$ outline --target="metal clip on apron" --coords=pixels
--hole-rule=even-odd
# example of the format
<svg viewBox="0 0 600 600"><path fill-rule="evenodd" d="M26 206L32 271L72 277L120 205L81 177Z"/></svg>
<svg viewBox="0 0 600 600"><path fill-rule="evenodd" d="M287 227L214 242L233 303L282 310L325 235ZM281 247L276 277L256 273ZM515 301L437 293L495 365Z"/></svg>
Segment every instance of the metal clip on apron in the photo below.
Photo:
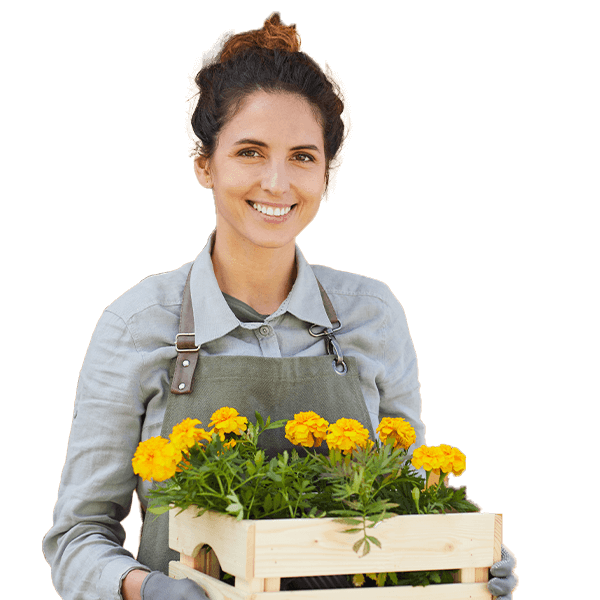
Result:
<svg viewBox="0 0 600 600"><path fill-rule="evenodd" d="M344 357L334 334L341 329L341 324L325 291L319 283L319 289L326 313L334 327L319 331L315 324L308 329L311 336L324 338L327 354L323 356L279 358L252 356L200 356L200 348L196 345L194 319L190 289L190 272L183 294L179 333L176 339L177 355L171 367L171 386L162 427L161 435L166 438L176 424L187 418L198 418L206 428L214 411L224 406L234 407L241 414L253 420L256 410L264 417L270 416L272 420L291 419L298 412L313 410L331 423L342 417L356 419L366 427L374 440L373 430L360 385L355 357ZM138 560L153 570L159 570L168 574L168 561L180 559L178 554L168 548L168 514L157 516L149 514L144 520ZM261 436L261 443L270 455L294 448L286 438L283 429L264 432Z"/></svg>

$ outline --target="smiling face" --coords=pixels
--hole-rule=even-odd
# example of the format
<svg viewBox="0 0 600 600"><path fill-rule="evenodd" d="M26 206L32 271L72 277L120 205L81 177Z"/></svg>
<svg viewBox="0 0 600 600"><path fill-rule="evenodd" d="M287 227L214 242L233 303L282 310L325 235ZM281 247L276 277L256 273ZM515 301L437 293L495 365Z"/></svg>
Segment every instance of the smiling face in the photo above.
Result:
<svg viewBox="0 0 600 600"><path fill-rule="evenodd" d="M214 154L208 160L200 158L195 162L196 175L203 186L213 188L217 221L217 238L234 243L272 249L293 246L296 237L316 216L325 187L326 160L324 150L323 130L310 104L299 95L289 93L257 91L247 97L239 111L222 127Z"/></svg>

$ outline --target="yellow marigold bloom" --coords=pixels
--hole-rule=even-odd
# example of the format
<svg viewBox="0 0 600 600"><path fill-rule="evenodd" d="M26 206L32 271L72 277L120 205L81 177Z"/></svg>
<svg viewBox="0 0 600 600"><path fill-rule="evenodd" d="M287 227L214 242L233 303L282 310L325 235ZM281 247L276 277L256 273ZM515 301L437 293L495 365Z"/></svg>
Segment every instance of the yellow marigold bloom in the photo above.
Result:
<svg viewBox="0 0 600 600"><path fill-rule="evenodd" d="M448 473L452 472L456 477L462 474L466 468L466 456L458 449L445 444L440 445L441 463L440 467L443 472Z"/></svg>
<svg viewBox="0 0 600 600"><path fill-rule="evenodd" d="M212 414L209 426L214 428L214 430L219 436L222 442L225 438L225 433L232 433L239 435L247 429L248 418L240 416L236 409L228 407L223 407Z"/></svg>
<svg viewBox="0 0 600 600"><path fill-rule="evenodd" d="M395 448L402 447L407 450L416 440L416 434L414 428L405 420L401 418L396 418L384 417L381 421L376 431L379 433L380 440L385 444L388 439L393 439Z"/></svg>
<svg viewBox="0 0 600 600"><path fill-rule="evenodd" d="M197 428L196 426L201 424L201 420L188 418L174 426L172 432L169 437L171 443L181 451L186 451L193 446L197 442L204 441L210 441L212 437L210 433L201 428Z"/></svg>
<svg viewBox="0 0 600 600"><path fill-rule="evenodd" d="M344 418L340 418L336 422L330 426L326 436L326 443L330 449L337 449L346 454L359 447L365 447L369 440L369 434L367 429L357 420Z"/></svg>
<svg viewBox="0 0 600 600"><path fill-rule="evenodd" d="M328 422L313 411L296 413L293 420L288 421L285 427L285 436L292 444L310 448L315 447L319 447L325 438L329 424Z"/></svg>
<svg viewBox="0 0 600 600"><path fill-rule="evenodd" d="M134 455L132 462L134 473L138 475L144 480L163 481L173 476L176 472L177 464L182 460L182 455L181 451L162 437L157 436L140 443Z"/></svg>
<svg viewBox="0 0 600 600"><path fill-rule="evenodd" d="M414 450L412 460L411 462L416 469L423 467L426 471L433 471L439 474L440 464L440 456L439 449L435 447L429 447L424 445Z"/></svg>
<svg viewBox="0 0 600 600"><path fill-rule="evenodd" d="M433 471L439 475L440 470L446 474L451 472L456 476L461 475L466 468L466 457L461 451L443 443L442 445L435 447L422 446L413 452L412 464L417 469L422 467L427 471Z"/></svg>

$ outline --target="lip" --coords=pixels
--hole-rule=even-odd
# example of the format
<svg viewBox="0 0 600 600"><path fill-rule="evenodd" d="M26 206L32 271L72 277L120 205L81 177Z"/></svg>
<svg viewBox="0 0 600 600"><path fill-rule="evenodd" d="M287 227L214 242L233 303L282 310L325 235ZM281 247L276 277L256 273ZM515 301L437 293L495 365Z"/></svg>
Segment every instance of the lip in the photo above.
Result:
<svg viewBox="0 0 600 600"><path fill-rule="evenodd" d="M294 206L294 204L275 204L275 202L264 202L261 200L246 200L247 203L254 204L261 204L264 206L271 206L274 208L286 208L289 206Z"/></svg>

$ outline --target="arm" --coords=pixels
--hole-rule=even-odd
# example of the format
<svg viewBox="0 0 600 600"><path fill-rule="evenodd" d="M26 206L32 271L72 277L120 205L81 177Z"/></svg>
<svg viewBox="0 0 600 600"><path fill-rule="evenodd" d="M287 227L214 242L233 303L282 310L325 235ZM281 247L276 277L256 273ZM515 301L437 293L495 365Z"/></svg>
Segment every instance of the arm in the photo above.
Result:
<svg viewBox="0 0 600 600"><path fill-rule="evenodd" d="M143 363L125 323L116 315L107 311L102 315L92 338L79 379L73 420L66 459L54 513L54 523L44 540L44 553L51 566L54 585L63 599L120 600L120 580L135 569L145 569L122 546L125 536L121 521L129 512L136 481L131 465L131 458L138 442L145 408L140 383Z"/></svg>
<svg viewBox="0 0 600 600"><path fill-rule="evenodd" d="M416 448L425 443L425 427L421 419L421 399L419 389L417 359L403 308L393 294L388 290L388 294L385 299L387 307L386 324L384 329L383 352L383 360L384 370L377 382L380 397L379 418L388 417L401 417L409 421L416 431L416 441L412 448Z"/></svg>
<svg viewBox="0 0 600 600"><path fill-rule="evenodd" d="M141 591L142 584L144 580L149 574L147 571L137 570L133 570L126 575L122 583L122 595L124 600L142 600Z"/></svg>

